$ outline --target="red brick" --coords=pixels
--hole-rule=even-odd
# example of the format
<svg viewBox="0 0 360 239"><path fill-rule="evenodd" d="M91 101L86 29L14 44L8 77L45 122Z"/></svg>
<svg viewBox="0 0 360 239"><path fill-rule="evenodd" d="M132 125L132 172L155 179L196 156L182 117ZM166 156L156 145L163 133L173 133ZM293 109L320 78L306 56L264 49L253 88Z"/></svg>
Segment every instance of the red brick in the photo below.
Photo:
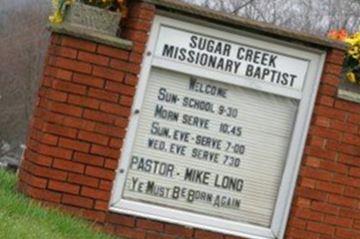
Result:
<svg viewBox="0 0 360 239"><path fill-rule="evenodd" d="M34 141L30 141L28 144L29 147L40 154L61 158L67 159L71 159L72 153L72 151L70 150L59 148L55 146L55 147L50 146L39 143L37 143Z"/></svg>
<svg viewBox="0 0 360 239"><path fill-rule="evenodd" d="M118 139L112 138L110 141L109 146L113 148L117 148L115 149L121 148L123 144L123 140L122 139Z"/></svg>
<svg viewBox="0 0 360 239"><path fill-rule="evenodd" d="M342 66L336 64L328 63L326 65L325 63L324 72L327 73L332 74L337 76L341 76L340 75L342 71Z"/></svg>
<svg viewBox="0 0 360 239"><path fill-rule="evenodd" d="M326 62L334 63L335 64L342 65L344 61L345 56L345 52L343 51L332 49L329 51L328 52L326 58Z"/></svg>
<svg viewBox="0 0 360 239"><path fill-rule="evenodd" d="M148 20L134 19L130 19L126 21L126 27L133 30L138 30L142 31L149 32L151 27L151 22L147 21Z"/></svg>
<svg viewBox="0 0 360 239"><path fill-rule="evenodd" d="M360 111L360 104L354 103L348 101L340 100L336 100L335 104L335 108L336 108L350 112L357 113L359 113Z"/></svg>
<svg viewBox="0 0 360 239"><path fill-rule="evenodd" d="M131 227L121 226L119 224L116 228L115 234L119 236L123 236L127 238L136 239L145 239L145 231L135 229Z"/></svg>
<svg viewBox="0 0 360 239"><path fill-rule="evenodd" d="M360 178L360 168L358 167L351 167L349 173L349 175L355 177Z"/></svg>
<svg viewBox="0 0 360 239"><path fill-rule="evenodd" d="M120 102L118 102L122 105L131 107L133 103L133 99L132 97L122 96L120 98Z"/></svg>
<svg viewBox="0 0 360 239"><path fill-rule="evenodd" d="M80 187L76 185L71 184L63 182L50 180L48 186L48 188L56 191L68 193L74 194L78 194L80 189Z"/></svg>
<svg viewBox="0 0 360 239"><path fill-rule="evenodd" d="M108 201L110 198L110 192L87 187L85 186L83 186L81 190L81 195L92 198L97 199Z"/></svg>
<svg viewBox="0 0 360 239"><path fill-rule="evenodd" d="M103 102L100 106L100 110L108 113L115 114L121 116L129 116L130 114L130 109L129 107L119 106L121 105L111 103Z"/></svg>
<svg viewBox="0 0 360 239"><path fill-rule="evenodd" d="M107 67L94 66L93 73L94 75L102 78L119 82L122 82L124 78L124 72L112 69L106 68Z"/></svg>
<svg viewBox="0 0 360 239"><path fill-rule="evenodd" d="M83 173L84 171L85 166L83 164L77 163L71 161L58 159L55 159L52 166L55 168L60 169L66 171L79 173Z"/></svg>
<svg viewBox="0 0 360 239"><path fill-rule="evenodd" d="M115 69L122 71L129 72L135 74L139 74L140 72L140 65L138 64L130 63L123 61L115 59L112 59L110 63L110 66Z"/></svg>
<svg viewBox="0 0 360 239"><path fill-rule="evenodd" d="M355 198L360 199L360 188L346 187L344 192L344 196L351 197Z"/></svg>
<svg viewBox="0 0 360 239"><path fill-rule="evenodd" d="M47 100L40 104L46 109L55 112L64 114L66 115L80 117L82 114L82 108L75 106L70 105L53 101L49 101Z"/></svg>
<svg viewBox="0 0 360 239"><path fill-rule="evenodd" d="M119 93L125 95L130 96L134 96L135 94L135 89L134 87L119 83L110 81L109 80L106 84L105 88L108 90Z"/></svg>
<svg viewBox="0 0 360 239"><path fill-rule="evenodd" d="M97 200L95 201L95 205L94 207L96 210L107 211L109 207L108 202L106 201Z"/></svg>
<svg viewBox="0 0 360 239"><path fill-rule="evenodd" d="M355 209L341 208L340 211L339 217L340 215L340 217L344 217L356 219L360 219L360 210Z"/></svg>
<svg viewBox="0 0 360 239"><path fill-rule="evenodd" d="M74 60L69 59L61 57L51 57L50 60L50 65L59 67L65 69L70 70L75 72L86 73L91 73L92 67L89 63L81 62Z"/></svg>
<svg viewBox="0 0 360 239"><path fill-rule="evenodd" d="M193 229L182 226L177 225L173 224L165 224L165 228L164 229L165 233L171 234L172 235L181 237L185 237L189 238L192 237L193 231Z"/></svg>
<svg viewBox="0 0 360 239"><path fill-rule="evenodd" d="M113 93L106 90L102 90L98 89L90 88L88 92L88 95L95 98L112 102L117 102L119 97L120 96L116 93Z"/></svg>
<svg viewBox="0 0 360 239"><path fill-rule="evenodd" d="M59 143L60 146L68 149L72 149L78 151L86 153L89 152L90 146L90 144L82 142L76 141L78 140L73 140L64 138L60 138Z"/></svg>
<svg viewBox="0 0 360 239"><path fill-rule="evenodd" d="M335 101L333 97L326 96L324 95L320 95L317 100L317 104L328 106L332 107L334 105L334 101Z"/></svg>
<svg viewBox="0 0 360 239"><path fill-rule="evenodd" d="M25 151L25 156L24 158L38 165L45 166L50 166L52 164L53 158L51 157L45 156L37 153L33 151L29 148L28 147Z"/></svg>
<svg viewBox="0 0 360 239"><path fill-rule="evenodd" d="M348 122L356 124L359 124L360 126L360 114L350 114L349 119L348 117Z"/></svg>
<svg viewBox="0 0 360 239"><path fill-rule="evenodd" d="M62 201L62 203L78 207L82 208L86 208L90 209L93 207L94 203L95 202L91 199L84 197L72 195L66 194L64 194L61 201Z"/></svg>
<svg viewBox="0 0 360 239"><path fill-rule="evenodd" d="M340 77L334 75L328 74L324 74L321 79L321 82L324 83L329 84L329 85L337 87L339 85L340 81Z"/></svg>
<svg viewBox="0 0 360 239"><path fill-rule="evenodd" d="M94 76L88 75L83 74L75 73L73 77L73 82L83 85L96 87L101 88L104 86L104 82L106 82L102 79Z"/></svg>
<svg viewBox="0 0 360 239"><path fill-rule="evenodd" d="M91 155L86 153L86 154L78 152L75 152L74 156L74 160L85 164L98 166L102 166L104 163L104 158L102 157Z"/></svg>
<svg viewBox="0 0 360 239"><path fill-rule="evenodd" d="M82 50L93 52L96 50L96 44L92 42L76 38L70 37L63 37L62 41L62 45L77 49Z"/></svg>
<svg viewBox="0 0 360 239"><path fill-rule="evenodd" d="M112 181L100 180L99 189L106 190L106 191L110 191L112 188Z"/></svg>
<svg viewBox="0 0 360 239"><path fill-rule="evenodd" d="M51 46L49 49L49 54L54 55L60 56L68 58L75 59L77 55L77 50L65 47L55 46Z"/></svg>
<svg viewBox="0 0 360 239"><path fill-rule="evenodd" d="M309 231L316 232L323 234L333 235L335 231L335 228L332 226L326 225L322 223L311 222L307 222L307 228Z"/></svg>
<svg viewBox="0 0 360 239"><path fill-rule="evenodd" d="M73 72L62 69L55 67L50 66L46 66L44 73L46 76L50 76L54 77L58 79L70 81L72 78Z"/></svg>
<svg viewBox="0 0 360 239"><path fill-rule="evenodd" d="M140 19L148 21L152 21L155 15L155 10L153 9L138 7L140 6L136 5L134 7L130 9L129 14L129 19L135 18L136 19Z"/></svg>
<svg viewBox="0 0 360 239"><path fill-rule="evenodd" d="M81 85L72 83L71 82L67 82L58 80L54 80L52 83L52 87L55 89L66 92L70 93L81 94L85 94L86 90L86 86Z"/></svg>
<svg viewBox="0 0 360 239"><path fill-rule="evenodd" d="M200 230L201 229L196 229L195 232L195 237L193 238L200 239L223 239L223 235L222 234L208 231Z"/></svg>
<svg viewBox="0 0 360 239"><path fill-rule="evenodd" d="M137 227L143 229L147 230L156 231L160 232L164 230L164 226L163 223L157 222L152 220L142 219L138 219L137 222Z"/></svg>
<svg viewBox="0 0 360 239"><path fill-rule="evenodd" d="M107 147L102 146L93 144L91 148L91 153L94 153L92 154L103 156L117 159L119 157L120 153L120 151L118 150Z"/></svg>
<svg viewBox="0 0 360 239"><path fill-rule="evenodd" d="M23 169L19 175L20 179L21 180L34 187L38 188L42 188L42 189L46 188L48 180L44 178L37 177L33 175L28 173L24 170Z"/></svg>
<svg viewBox="0 0 360 239"><path fill-rule="evenodd" d="M98 109L100 105L100 101L98 100L86 97L75 95L70 94L68 98L68 103L73 104L78 106L87 107L93 109Z"/></svg>
<svg viewBox="0 0 360 239"><path fill-rule="evenodd" d="M336 156L337 156L337 152L323 149L315 146L307 146L305 149L305 154L307 155L316 157L325 159L334 160L335 160Z"/></svg>
<svg viewBox="0 0 360 239"><path fill-rule="evenodd" d="M61 195L61 194L45 190L41 189L33 188L31 187L27 189L27 193L32 196L32 197L36 199L43 200L56 203L60 203Z"/></svg>
<svg viewBox="0 0 360 239"><path fill-rule="evenodd" d="M326 200L327 196L327 193L321 192L317 190L308 188L298 188L297 190L297 194L305 198L307 198L322 201Z"/></svg>
<svg viewBox="0 0 360 239"><path fill-rule="evenodd" d="M123 138L125 135L125 129L122 127L115 127L104 124L103 124L97 123L99 124L96 124L94 131L102 134L119 138Z"/></svg>
<svg viewBox="0 0 360 239"><path fill-rule="evenodd" d="M105 217L106 217L105 213L101 211L89 210L85 209L87 210L82 210L82 216L86 219L93 221L98 222L100 223L105 221Z"/></svg>
<svg viewBox="0 0 360 239"><path fill-rule="evenodd" d="M341 138L341 133L339 131L330 129L328 128L320 127L316 126L312 126L309 134L318 136L319 137L327 138L329 139L340 140Z"/></svg>
<svg viewBox="0 0 360 239"><path fill-rule="evenodd" d="M360 237L360 232L358 231L353 230L351 229L347 229L337 228L336 231L336 238L351 239L359 239Z"/></svg>
<svg viewBox="0 0 360 239"><path fill-rule="evenodd" d="M332 205L325 202L323 202L313 201L311 204L311 209L315 210L316 211L321 212L326 214L337 215L339 214L339 211L338 206Z"/></svg>
<svg viewBox="0 0 360 239"><path fill-rule="evenodd" d="M357 205L357 200L338 195L330 195L329 198L329 203L337 205L351 208L355 208Z"/></svg>
<svg viewBox="0 0 360 239"><path fill-rule="evenodd" d="M116 120L116 116L107 113L91 110L85 109L83 117L87 119L93 120L93 121L105 123L110 124L114 124L115 120Z"/></svg>
<svg viewBox="0 0 360 239"><path fill-rule="evenodd" d="M99 65L106 66L109 64L109 57L106 57L104 56L91 53L80 51L78 55L78 58L79 60L91 63Z"/></svg>
<svg viewBox="0 0 360 239"><path fill-rule="evenodd" d="M44 97L45 97L51 100L61 102L66 102L68 94L64 92L59 91L52 89L47 89L43 88L44 90Z"/></svg>
<svg viewBox="0 0 360 239"><path fill-rule="evenodd" d="M106 179L110 180L114 180L115 176L115 172L113 170L109 170L102 168L90 166L87 166L85 172L86 175L92 176L96 178Z"/></svg>
<svg viewBox="0 0 360 239"><path fill-rule="evenodd" d="M88 186L92 187L97 188L99 184L99 179L98 179L91 177L80 174L69 173L68 177L68 181L71 183Z"/></svg>
<svg viewBox="0 0 360 239"><path fill-rule="evenodd" d="M345 133L343 136L342 141L348 144L356 145L360 147L360 135L350 134Z"/></svg>
<svg viewBox="0 0 360 239"><path fill-rule="evenodd" d="M107 146L109 139L109 137L94 133L84 131L80 131L78 137L78 139L80 139L84 141L95 143Z"/></svg>
<svg viewBox="0 0 360 239"><path fill-rule="evenodd" d="M124 60L127 60L129 56L129 52L123 50L118 48L103 45L99 45L98 49L97 50L98 53L103 55L107 56Z"/></svg>
<svg viewBox="0 0 360 239"><path fill-rule="evenodd" d="M316 184L316 189L319 189L320 191L329 192L333 193L340 194L344 191L344 186L336 184L324 182L318 181Z"/></svg>
<svg viewBox="0 0 360 239"><path fill-rule="evenodd" d="M331 85L325 84L321 84L319 89L318 93L329 96L335 97L337 93L337 88Z"/></svg>
<svg viewBox="0 0 360 239"><path fill-rule="evenodd" d="M66 127L61 126L59 125L46 123L44 126L44 131L47 132L57 135L62 136L73 138L75 138L77 133L77 130Z"/></svg>
<svg viewBox="0 0 360 239"><path fill-rule="evenodd" d="M42 167L31 163L27 161L23 161L22 163L22 167L29 172L30 172L34 175L41 177L46 178L61 180L65 180L67 176L67 173L59 170L47 168L48 167Z"/></svg>
<svg viewBox="0 0 360 239"><path fill-rule="evenodd" d="M340 154L338 161L344 164L349 165L355 166L359 167L360 165L360 161L357 157L344 154Z"/></svg>
<svg viewBox="0 0 360 239"><path fill-rule="evenodd" d="M339 174L334 174L332 181L341 184L355 187L359 187L360 183L360 179L358 179Z"/></svg>
<svg viewBox="0 0 360 239"><path fill-rule="evenodd" d="M130 74L126 74L125 78L124 83L131 86L136 86L138 82L138 77L136 75Z"/></svg>
<svg viewBox="0 0 360 239"><path fill-rule="evenodd" d="M35 140L44 144L53 145L51 146L57 145L58 139L58 137L50 134L44 133L34 128L32 129L31 129L29 133L30 133L30 137Z"/></svg>
<svg viewBox="0 0 360 239"><path fill-rule="evenodd" d="M328 171L340 173L345 174L348 172L348 167L342 164L335 162L331 162L323 160L323 161L320 162L320 168Z"/></svg>
<svg viewBox="0 0 360 239"><path fill-rule="evenodd" d="M325 181L330 181L333 177L332 173L327 171L317 169L308 167L303 167L300 172L300 174L301 176L310 178L317 179Z"/></svg>
<svg viewBox="0 0 360 239"><path fill-rule="evenodd" d="M107 216L106 221L111 223L128 226L130 227L134 227L135 225L135 217L118 214L110 213Z"/></svg>
<svg viewBox="0 0 360 239"><path fill-rule="evenodd" d="M317 115L315 115L312 120L312 123L315 125L323 127L327 127L326 128L330 126L330 122L331 120L329 118Z"/></svg>
<svg viewBox="0 0 360 239"><path fill-rule="evenodd" d="M332 225L346 227L351 227L353 223L353 220L348 218L343 218L336 216L331 216L327 215L324 220L325 223Z"/></svg>
<svg viewBox="0 0 360 239"><path fill-rule="evenodd" d="M332 120L330 124L330 127L337 130L350 133L356 132L358 128L359 127L353 124L343 122L334 120Z"/></svg>
<svg viewBox="0 0 360 239"><path fill-rule="evenodd" d="M291 228L288 233L289 238L304 239L319 239L318 233L315 233L304 230L293 228Z"/></svg>
<svg viewBox="0 0 360 239"><path fill-rule="evenodd" d="M340 153L341 152L355 156L360 156L360 147L358 146L351 145L345 144L341 144L339 148Z"/></svg>

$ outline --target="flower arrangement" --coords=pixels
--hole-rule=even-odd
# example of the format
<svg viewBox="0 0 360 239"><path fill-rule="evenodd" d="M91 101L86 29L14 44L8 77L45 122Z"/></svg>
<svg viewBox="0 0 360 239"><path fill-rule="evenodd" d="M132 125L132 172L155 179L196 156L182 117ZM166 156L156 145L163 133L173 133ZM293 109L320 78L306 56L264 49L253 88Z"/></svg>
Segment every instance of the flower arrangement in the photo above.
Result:
<svg viewBox="0 0 360 239"><path fill-rule="evenodd" d="M79 2L104 9L121 12L121 14L124 18L127 15L126 0L78 0ZM65 13L67 7L73 4L76 0L52 0L53 5L55 9L55 12L49 18L50 22L54 24L59 24L63 22Z"/></svg>
<svg viewBox="0 0 360 239"><path fill-rule="evenodd" d="M346 79L351 83L360 85L360 32L350 35L344 29L338 30L340 31L333 30L329 32L328 37L334 40L342 41L346 43L347 45L347 52L344 64L344 68L346 75Z"/></svg>

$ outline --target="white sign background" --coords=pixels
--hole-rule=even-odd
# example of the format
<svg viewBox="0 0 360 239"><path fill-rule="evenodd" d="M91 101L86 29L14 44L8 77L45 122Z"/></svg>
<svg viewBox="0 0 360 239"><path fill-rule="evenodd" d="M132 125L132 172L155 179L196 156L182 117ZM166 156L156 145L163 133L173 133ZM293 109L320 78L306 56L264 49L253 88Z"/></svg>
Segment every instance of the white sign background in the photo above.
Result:
<svg viewBox="0 0 360 239"><path fill-rule="evenodd" d="M113 189L110 210L117 212L160 220L248 238L267 239L283 238L307 133L326 54L324 51L293 44L244 32L234 29L202 22L209 27L156 15L153 25L144 60L127 134L122 151L121 162ZM150 126L143 123L153 121L150 115L154 113L154 105L158 87L166 86L180 93L191 75L205 82L210 82L215 85L226 84L232 88L228 92L242 92L242 94L228 93L238 99L245 100L245 95L248 102L226 102L241 108L244 118L239 117L239 125L244 127L244 137L240 140L245 140L248 145L246 152L242 157L241 166L236 170L222 166L211 167L208 163L200 162L198 167L208 167L213 178L213 172L245 178L243 192L225 192L221 189L218 194L241 195L241 207L246 207L242 215L229 212L233 210L206 210L198 204L193 208L180 200L176 205L168 200L145 196L128 190L131 176L140 177L145 181L151 178L150 174L140 172L134 168L130 169L132 156L136 153L155 155L159 161L176 162L180 178L175 177L170 179L153 177L161 184L170 185L180 182L182 170L188 165L182 162L187 160L197 164L196 160L187 157L170 155L163 157L168 153L146 148L141 149L150 136L148 132ZM160 41L167 39L160 38L162 29L172 29L186 33L194 33L216 39L220 36L233 44L248 46L254 49L267 49L262 51L276 54L283 57L296 65L296 61L308 62L305 72L301 73L305 78L299 77L304 82L297 84L300 88L286 87L276 84L195 65L160 56L156 52ZM190 130L192 134L214 134L212 130L201 132L180 124L167 123L157 119L162 124ZM256 190L255 185L268 192L257 205L256 197L252 195ZM184 185L209 190L210 186L186 181ZM244 216L247 210L253 210L260 213L255 216ZM207 115L215 126L219 117ZM172 44L189 44L179 42L182 38L178 35ZM269 154L258 145L263 145L273 150ZM273 137L264 137L266 133L273 133L277 130ZM192 113L192 109L182 109L181 115L185 112ZM295 67L286 68L285 60L282 70L295 69ZM278 121L263 122L272 117ZM251 158L255 158L259 163L253 164ZM264 153L267 160L260 160ZM269 131L269 125L275 129ZM171 143L171 139L166 139L167 143ZM263 178L270 178L268 183ZM241 169L244 165L248 171ZM152 94L147 91L153 89ZM203 111L199 115L206 115ZM188 146L193 147L191 141ZM216 30L221 28L225 31ZM250 197L255 200L251 202Z"/></svg>
<svg viewBox="0 0 360 239"><path fill-rule="evenodd" d="M128 172L124 198L142 201L224 218L239 221L243 221L264 226L270 226L271 218L277 195L285 160L288 152L288 146L297 109L297 101L286 98L243 88L202 79L196 81L201 84L215 86L228 90L225 98L205 94L189 90L190 77L186 75L163 70L153 69L149 81L140 116L139 124L131 157L135 155L140 158L157 160L161 162L174 164L175 168L173 177L165 177L155 173L144 171L145 166L138 161L131 166ZM243 191L239 192L228 189L222 189L214 186L216 174L220 177L229 176L244 179ZM209 186L184 179L186 168L210 172ZM182 106L185 97L202 100L213 104L216 113L203 111ZM188 115L209 119L209 129L200 128L181 123L183 115ZM216 163L191 157L193 148L219 153L218 162ZM212 138L221 140L221 150L199 145L195 141L198 136L208 136ZM217 196L228 198L233 198L241 200L240 208L229 208L214 205ZM189 195L189 190L205 192L212 196L212 201L207 203L199 199L192 202L186 200ZM169 196L154 196L147 186L148 182L155 182L155 185L170 188ZM164 111L179 113L179 118L176 122L164 119L154 113L157 106L162 106ZM219 128L222 123L243 128L240 136L219 133ZM167 93L177 95L179 100L175 103L159 101L160 89L166 89ZM239 111L236 118L216 114L220 106L230 107ZM190 132L189 142L182 142L174 139L175 130ZM158 123L158 127L171 129L168 134L161 136L150 133L154 122ZM228 141L231 145L239 144L245 146L245 153L240 155L232 150L226 150ZM165 147L162 151L148 146L150 140L154 139L165 142ZM186 145L185 155L169 152L172 144L180 146ZM232 156L241 160L240 166L235 167L226 162L225 155ZM186 189L185 196L177 199L173 198L174 190L176 186ZM137 186L141 181L145 186L140 190ZM222 180L218 179L217 185Z"/></svg>

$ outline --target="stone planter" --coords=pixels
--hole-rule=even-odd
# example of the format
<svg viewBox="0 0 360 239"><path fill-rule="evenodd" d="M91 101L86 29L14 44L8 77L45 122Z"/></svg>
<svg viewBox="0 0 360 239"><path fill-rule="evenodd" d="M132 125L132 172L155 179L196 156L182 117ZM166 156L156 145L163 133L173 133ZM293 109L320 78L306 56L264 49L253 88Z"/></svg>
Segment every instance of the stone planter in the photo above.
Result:
<svg viewBox="0 0 360 239"><path fill-rule="evenodd" d="M75 37L123 49L131 49L134 44L130 41L126 40L119 37L120 29L121 14L117 12L114 12L84 4L79 2L76 2L66 9L63 23L59 24L49 24L50 31L61 34L69 35Z"/></svg>
<svg viewBox="0 0 360 239"><path fill-rule="evenodd" d="M80 29L107 35L114 36L118 33L119 25L121 18L121 14L118 12L114 12L84 4L77 1L66 10L65 16L63 24L75 28L80 28Z"/></svg>

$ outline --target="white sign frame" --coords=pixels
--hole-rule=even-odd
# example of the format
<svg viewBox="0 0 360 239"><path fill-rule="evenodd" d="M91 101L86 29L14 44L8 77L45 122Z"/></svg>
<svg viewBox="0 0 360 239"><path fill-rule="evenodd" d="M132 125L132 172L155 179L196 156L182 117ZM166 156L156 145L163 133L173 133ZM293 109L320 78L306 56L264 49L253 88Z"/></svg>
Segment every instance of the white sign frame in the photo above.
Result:
<svg viewBox="0 0 360 239"><path fill-rule="evenodd" d="M140 79L131 113L129 126L122 150L122 155L113 188L110 205L110 210L114 212L134 215L207 230L249 238L260 239L279 239L284 237L287 222L305 143L317 92L326 55L325 51L293 44L253 34L246 33L233 29L232 32L218 30L197 24L176 20L172 18L157 15L154 20L140 75ZM139 111L142 106L147 85L152 67L157 67L184 73L200 77L204 77L218 81L272 93L299 100L299 106L285 167L271 224L269 228L208 216L180 210L174 209L128 200L122 198L131 153L139 120ZM253 80L235 77L218 73L206 74L209 70L183 64L154 57L153 53L155 49L161 26L167 26L188 31L195 32L216 38L220 37L225 39L255 47L259 44L265 49L296 58L300 55L310 63L302 92L296 92L270 86L261 82L257 82ZM227 28L219 26L218 29Z"/></svg>

